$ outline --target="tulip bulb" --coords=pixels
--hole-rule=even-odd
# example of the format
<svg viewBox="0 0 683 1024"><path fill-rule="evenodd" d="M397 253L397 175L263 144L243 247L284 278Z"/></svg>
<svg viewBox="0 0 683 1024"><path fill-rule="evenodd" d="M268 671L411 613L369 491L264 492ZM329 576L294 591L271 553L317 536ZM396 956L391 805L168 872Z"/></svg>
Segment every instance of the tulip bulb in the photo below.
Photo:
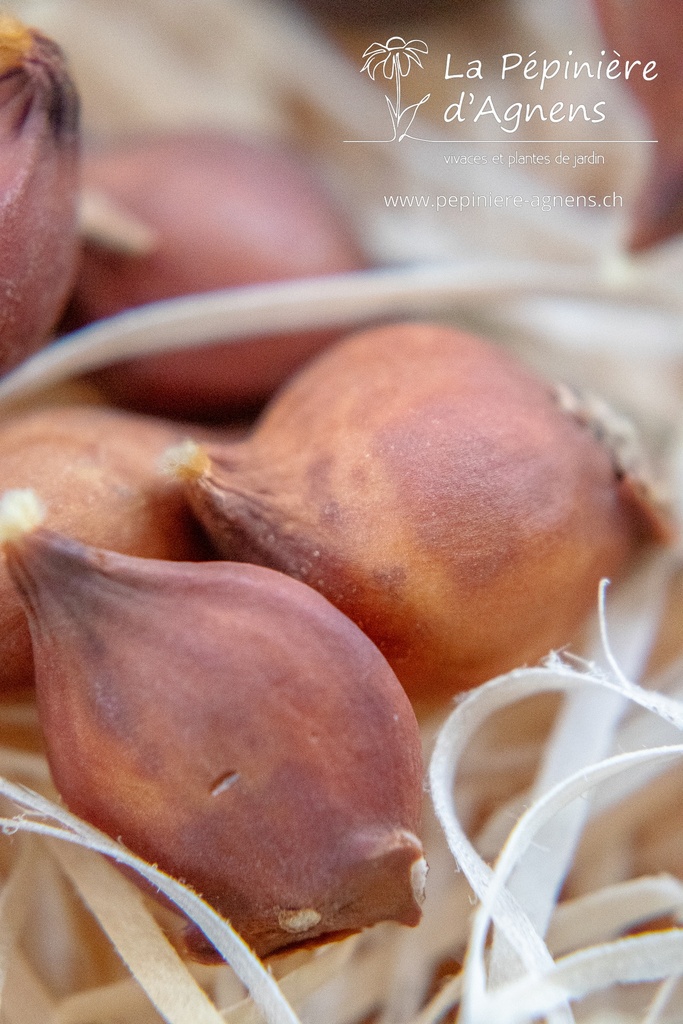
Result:
<svg viewBox="0 0 683 1024"><path fill-rule="evenodd" d="M441 698L543 655L568 642L587 611L596 604L599 579L616 573L639 541L665 529L629 473L615 467L615 454L597 438L577 410L565 411L554 389L487 342L444 327L406 324L369 331L345 340L304 369L272 402L250 436L240 444L206 447L187 456L179 474L196 514L222 556L275 568L315 587L362 628L382 650L413 700Z"/></svg>
<svg viewBox="0 0 683 1024"><path fill-rule="evenodd" d="M175 563L131 557L91 548L38 526L40 515L24 492L9 492L0 509L0 532L9 570L26 609L32 635L39 714L54 782L72 810L166 871L185 880L227 918L260 955L337 937L386 919L413 925L419 921L424 862L419 838L422 788L420 737L413 711L391 669L366 635L315 591L270 569L229 563ZM190 931L190 948L204 956L204 944Z"/></svg>
<svg viewBox="0 0 683 1024"><path fill-rule="evenodd" d="M79 100L59 46L41 34L6 15L0 17L0 252L2 259L3 297L0 306L0 372L5 372L47 342L66 301L75 274L78 238L76 209L79 167Z"/></svg>
<svg viewBox="0 0 683 1024"><path fill-rule="evenodd" d="M636 61L626 83L644 110L655 145L647 148L652 152L649 170L638 197L630 241L631 250L644 250L683 231L683 130L679 113L683 104L683 63L680 58L683 45L683 22L679 0L658 0L653 4L636 3L629 0L592 0L608 44L625 62Z"/></svg>
<svg viewBox="0 0 683 1024"><path fill-rule="evenodd" d="M303 161L283 147L205 132L132 139L118 147L85 155L83 184L148 229L148 240L137 253L118 251L99 239L86 238L68 326L76 327L149 302L197 292L359 270L366 262L349 226ZM229 343L213 343L197 350L158 354L118 363L98 372L97 379L117 403L149 412L199 417L221 413L225 408L262 403L300 364L339 335L333 330L312 330Z"/></svg>
<svg viewBox="0 0 683 1024"><path fill-rule="evenodd" d="M198 560L209 556L208 547L189 511L180 488L160 478L156 463L167 447L180 441L186 432L175 424L100 407L66 407L38 410L6 419L0 426L0 479L6 489L39 489L45 501L48 527L95 545L138 556L175 560ZM30 637L23 609L4 563L0 558L0 692L18 691L34 685Z"/></svg>

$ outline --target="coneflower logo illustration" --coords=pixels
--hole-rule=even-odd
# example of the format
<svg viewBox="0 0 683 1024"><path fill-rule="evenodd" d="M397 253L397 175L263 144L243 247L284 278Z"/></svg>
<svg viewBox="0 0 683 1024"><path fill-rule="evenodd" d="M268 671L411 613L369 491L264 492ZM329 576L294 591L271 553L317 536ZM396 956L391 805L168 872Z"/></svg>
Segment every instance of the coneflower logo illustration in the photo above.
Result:
<svg viewBox="0 0 683 1024"><path fill-rule="evenodd" d="M428 100L431 94L427 94L418 102L401 108L401 80L408 75L413 64L423 67L420 56L428 54L428 46L424 41L417 39L407 41L399 36L392 36L383 44L374 41L363 53L365 60L360 73L367 71L373 82L379 70L387 81L396 80L395 103L390 97L386 96L392 122L393 136L390 141L403 140L408 134L419 107Z"/></svg>

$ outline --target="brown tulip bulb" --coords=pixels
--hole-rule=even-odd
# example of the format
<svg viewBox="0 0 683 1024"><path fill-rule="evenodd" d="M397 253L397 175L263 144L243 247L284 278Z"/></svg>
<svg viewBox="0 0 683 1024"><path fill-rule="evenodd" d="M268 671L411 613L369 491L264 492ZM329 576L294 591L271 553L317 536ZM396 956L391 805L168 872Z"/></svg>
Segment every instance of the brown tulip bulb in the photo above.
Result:
<svg viewBox="0 0 683 1024"><path fill-rule="evenodd" d="M180 443L186 432L175 424L95 406L43 409L0 422L0 480L5 488L39 488L49 506L46 524L81 540L129 554L173 560L193 560L208 556L208 548L187 508L181 489L162 480L156 463L169 444ZM0 555L0 693L11 692L34 684L30 637L23 609Z"/></svg>
<svg viewBox="0 0 683 1024"><path fill-rule="evenodd" d="M340 343L301 371L268 407L249 438L239 444L195 450L179 462L189 500L218 550L226 557L277 568L318 589L375 640L413 700L442 697L541 656L569 641L587 611L596 605L599 579L617 572L639 539L661 530L630 476L614 469L615 454L598 440L576 412L564 411L553 388L537 378L497 347L447 327L403 324L368 331Z"/></svg>
<svg viewBox="0 0 683 1024"><path fill-rule="evenodd" d="M85 155L83 184L150 230L150 244L140 252L120 252L94 240L87 240L68 321L73 328L146 303L192 293L357 270L366 264L350 228L303 161L281 146L208 133L138 138L113 149ZM150 356L116 364L96 375L114 401L147 412L192 416L214 415L224 409L263 402L292 371L339 334L328 330L303 332L206 346L201 349Z"/></svg>
<svg viewBox="0 0 683 1024"><path fill-rule="evenodd" d="M170 874L182 878L220 912L261 956L304 943L325 941L386 919L416 925L425 867L417 832L421 816L422 774L419 728L409 703L387 662L363 633L315 591L272 570L230 563L174 563L129 557L88 547L41 528L32 491L7 494L0 512L0 530L10 572L24 603L32 631L39 713L54 782L71 809Z"/></svg>
<svg viewBox="0 0 683 1024"><path fill-rule="evenodd" d="M632 250L645 249L683 231L683 129L680 112L683 107L683 14L679 0L660 0L647 4L621 0L593 0L607 43L615 51L605 56L605 62L619 54L624 69L627 62L635 63L625 82L644 110L655 145L647 147L651 156L650 168L637 201L630 243Z"/></svg>
<svg viewBox="0 0 683 1024"><path fill-rule="evenodd" d="M79 164L79 101L62 53L55 43L9 16L0 16L0 252L2 263L2 300L0 304L0 373L10 369L47 342L66 301L73 282L76 264L78 237L76 216Z"/></svg>

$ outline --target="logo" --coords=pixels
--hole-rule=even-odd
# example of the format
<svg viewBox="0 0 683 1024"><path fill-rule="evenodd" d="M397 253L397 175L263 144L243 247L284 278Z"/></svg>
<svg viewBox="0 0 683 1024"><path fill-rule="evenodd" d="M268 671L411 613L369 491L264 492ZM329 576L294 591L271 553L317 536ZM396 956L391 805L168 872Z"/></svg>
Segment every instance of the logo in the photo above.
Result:
<svg viewBox="0 0 683 1024"><path fill-rule="evenodd" d="M423 39L406 40L395 34L382 43L374 41L364 52L361 70L374 82L394 83L394 89L385 96L391 123L391 138L345 141L398 142L408 139L420 142L495 141L515 136L529 124L527 135L544 122L553 126L577 124L598 125L608 120L608 97L600 95L603 80L639 79L648 84L659 77L656 60L623 59L619 53L602 50L582 55L569 48L566 53L546 55L531 51L526 57L520 52L510 52L486 59L471 59L457 68L449 51L445 56L444 82L452 82L450 101L442 112L432 111L433 115L450 127L450 137L425 138L411 132L418 112L433 94L427 93L417 102L404 105L401 85L415 67L421 68L430 48ZM488 138L464 139L468 124L489 129ZM581 140L577 137L553 141L574 142L600 142L600 137ZM523 138L522 141L551 141L546 128L543 138Z"/></svg>
<svg viewBox="0 0 683 1024"><path fill-rule="evenodd" d="M388 141L401 141L410 135L410 129L418 110L430 97L430 92L418 102L402 108L401 89L401 80L409 75L413 63L423 68L420 56L428 54L428 45L423 41L416 38L407 42L401 36L392 36L383 44L374 42L362 53L365 60L360 73L366 72L374 82L380 69L384 79L388 82L395 81L395 93L393 98L385 94L392 124L393 136Z"/></svg>

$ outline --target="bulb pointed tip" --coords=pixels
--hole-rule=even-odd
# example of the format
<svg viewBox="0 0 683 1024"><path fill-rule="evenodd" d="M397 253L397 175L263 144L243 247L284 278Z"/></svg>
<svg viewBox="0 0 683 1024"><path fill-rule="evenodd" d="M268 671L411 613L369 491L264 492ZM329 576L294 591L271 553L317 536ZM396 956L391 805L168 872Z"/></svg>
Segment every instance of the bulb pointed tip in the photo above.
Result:
<svg viewBox="0 0 683 1024"><path fill-rule="evenodd" d="M159 469L165 475L181 481L194 480L204 475L210 467L210 459L206 451L194 441L188 439L166 450L159 462Z"/></svg>
<svg viewBox="0 0 683 1024"><path fill-rule="evenodd" d="M10 543L35 530L43 523L45 516L45 511L35 492L29 489L16 489L5 492L0 499L0 544Z"/></svg>

